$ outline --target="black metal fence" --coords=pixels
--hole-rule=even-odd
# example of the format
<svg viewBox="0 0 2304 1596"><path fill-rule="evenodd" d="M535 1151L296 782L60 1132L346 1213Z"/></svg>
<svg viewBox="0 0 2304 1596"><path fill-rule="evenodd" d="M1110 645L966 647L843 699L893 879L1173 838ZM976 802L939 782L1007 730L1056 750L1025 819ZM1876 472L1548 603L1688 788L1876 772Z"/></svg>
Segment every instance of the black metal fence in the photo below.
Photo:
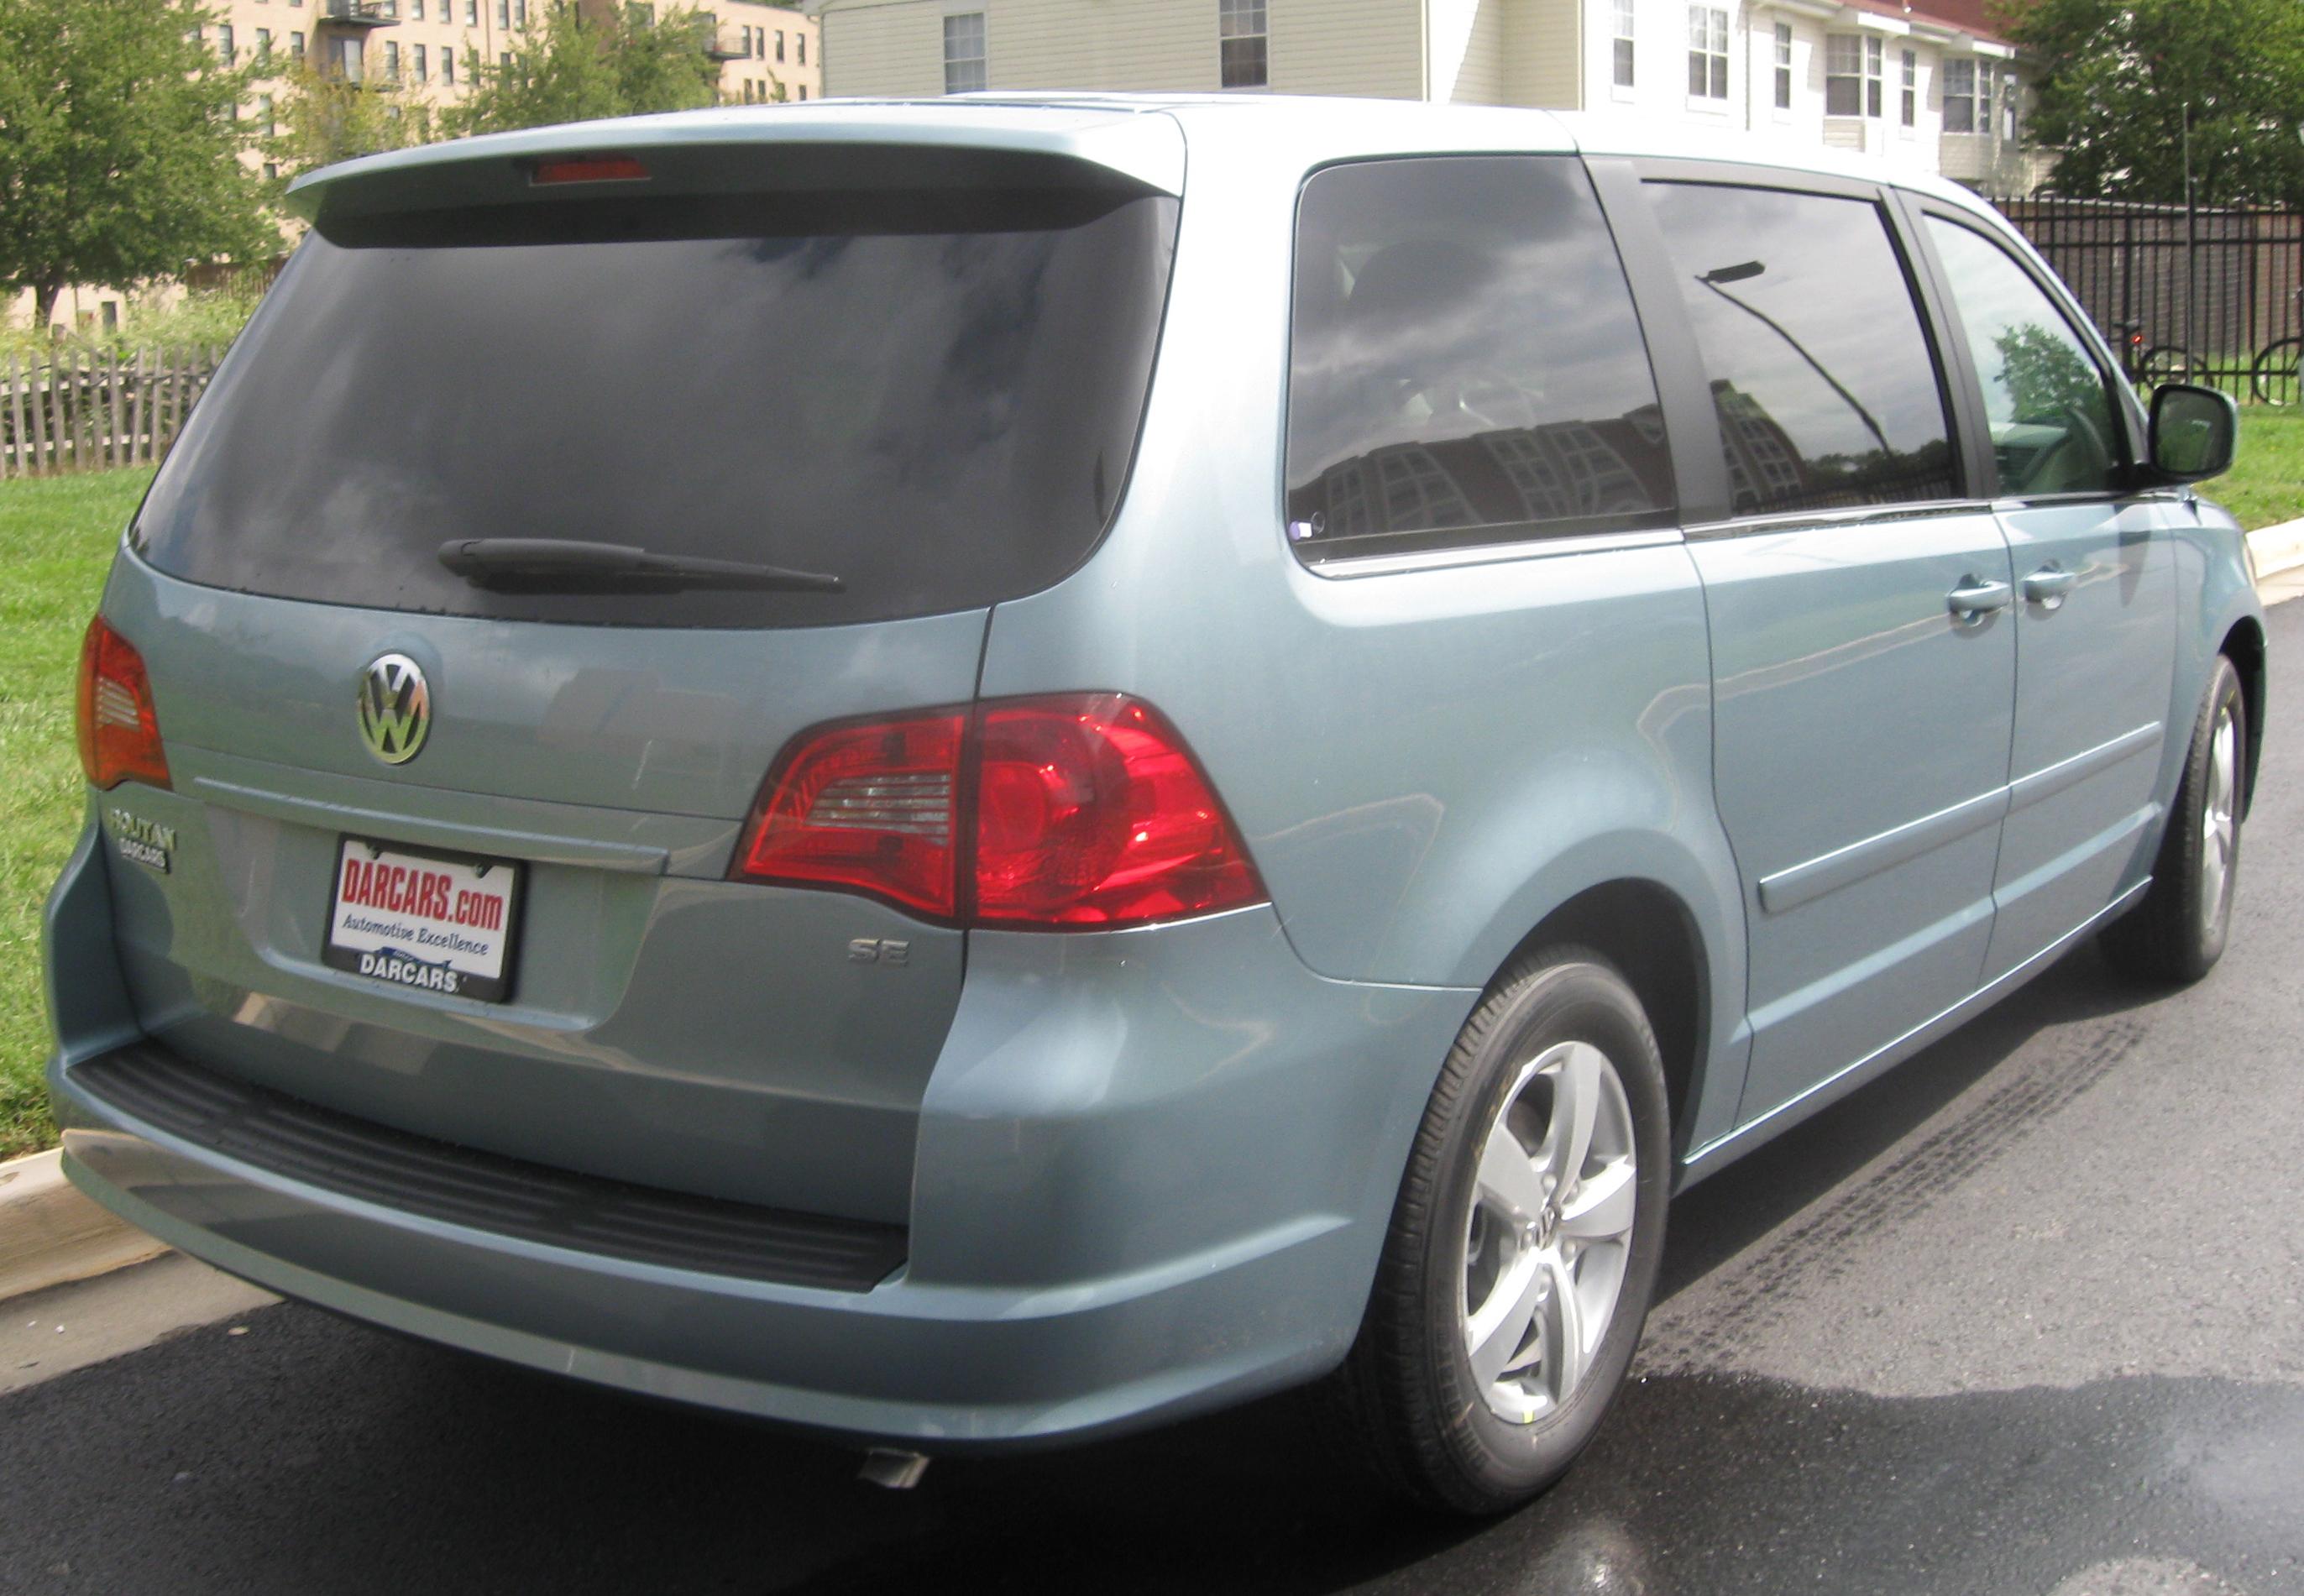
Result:
<svg viewBox="0 0 2304 1596"><path fill-rule="evenodd" d="M2103 200L2040 198L1995 201L2065 280L2115 348L2123 350L2131 377L2143 383L2181 379L2212 383L2246 400L2289 405L2299 401L2299 360L2304 343L2304 214L2249 209L2200 208Z"/></svg>

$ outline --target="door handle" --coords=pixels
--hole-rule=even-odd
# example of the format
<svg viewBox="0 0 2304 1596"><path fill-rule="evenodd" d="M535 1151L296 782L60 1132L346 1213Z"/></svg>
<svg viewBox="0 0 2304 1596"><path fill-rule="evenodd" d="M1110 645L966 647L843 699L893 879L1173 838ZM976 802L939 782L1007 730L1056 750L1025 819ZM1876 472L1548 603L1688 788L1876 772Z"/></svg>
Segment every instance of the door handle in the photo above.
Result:
<svg viewBox="0 0 2304 1596"><path fill-rule="evenodd" d="M2009 584L1970 576L1964 576L1947 595L1947 605L1957 621L1971 625L1979 623L1988 612L2004 609L2012 602L2012 593Z"/></svg>
<svg viewBox="0 0 2304 1596"><path fill-rule="evenodd" d="M2047 611L2056 610L2079 582L2080 573L2063 569L2053 563L2025 576L2022 585L2024 598Z"/></svg>

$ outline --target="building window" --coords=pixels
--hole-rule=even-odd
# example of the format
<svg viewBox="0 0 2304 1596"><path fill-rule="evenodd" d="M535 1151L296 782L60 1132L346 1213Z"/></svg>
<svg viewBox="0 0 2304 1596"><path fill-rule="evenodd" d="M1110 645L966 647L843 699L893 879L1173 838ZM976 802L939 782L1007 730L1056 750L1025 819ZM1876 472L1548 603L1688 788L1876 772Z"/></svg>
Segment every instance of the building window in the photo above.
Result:
<svg viewBox="0 0 2304 1596"><path fill-rule="evenodd" d="M444 84L452 85L455 83L455 71L454 50L450 46L443 46L440 55L440 66L441 80Z"/></svg>
<svg viewBox="0 0 2304 1596"><path fill-rule="evenodd" d="M256 30L255 59L259 67L269 66L272 44L271 33L268 29L260 28Z"/></svg>
<svg viewBox="0 0 2304 1596"><path fill-rule="evenodd" d="M983 90L987 86L987 60L984 13L970 13L943 17L943 36L944 93L954 94Z"/></svg>
<svg viewBox="0 0 2304 1596"><path fill-rule="evenodd" d="M1778 22L1774 27L1774 104L1776 109L1789 110L1792 103L1792 29L1789 23Z"/></svg>
<svg viewBox="0 0 2304 1596"><path fill-rule="evenodd" d="M385 46L385 74L387 80L397 81L401 75L401 63L400 46L396 41L386 41Z"/></svg>
<svg viewBox="0 0 2304 1596"><path fill-rule="evenodd" d="M277 134L274 97L270 95L258 96L258 107L259 122L264 135L269 138Z"/></svg>
<svg viewBox="0 0 2304 1596"><path fill-rule="evenodd" d="M1947 133L1972 134L1976 127L1975 115L1976 63L1969 60L1950 60L1942 63L1943 95L1943 131Z"/></svg>
<svg viewBox="0 0 2304 1596"><path fill-rule="evenodd" d="M795 38L796 41L797 58L796 64L803 66L807 65L807 38L805 34L797 34Z"/></svg>
<svg viewBox="0 0 2304 1596"><path fill-rule="evenodd" d="M500 30L508 30L510 26L510 0L496 0L495 13L495 24Z"/></svg>
<svg viewBox="0 0 2304 1596"><path fill-rule="evenodd" d="M1901 51L1900 122L1904 128L1916 127L1917 97L1917 53L1910 48Z"/></svg>
<svg viewBox="0 0 2304 1596"><path fill-rule="evenodd" d="M412 46L412 68L414 79L420 83L428 81L427 46L419 43Z"/></svg>
<svg viewBox="0 0 2304 1596"><path fill-rule="evenodd" d="M2004 72L2002 79L2000 101L2002 111L2003 140L2013 143L2018 136L2018 107L2017 97L2018 80L2012 72Z"/></svg>
<svg viewBox="0 0 2304 1596"><path fill-rule="evenodd" d="M426 8L425 0L411 0L411 20L421 21L426 19Z"/></svg>
<svg viewBox="0 0 2304 1596"><path fill-rule="evenodd" d="M276 181L278 174L277 164L267 162L263 165L263 173L266 181Z"/></svg>
<svg viewBox="0 0 2304 1596"><path fill-rule="evenodd" d="M479 25L478 0L465 0L464 10L464 24L469 27Z"/></svg>
<svg viewBox="0 0 2304 1596"><path fill-rule="evenodd" d="M1218 0L1221 84L1224 89L1266 87L1268 72L1266 9L1265 0Z"/></svg>
<svg viewBox="0 0 2304 1596"><path fill-rule="evenodd" d="M785 44L784 33L779 30L775 36L775 49L774 59L780 63L785 60Z"/></svg>
<svg viewBox="0 0 2304 1596"><path fill-rule="evenodd" d="M809 97L809 89L806 84L798 85L798 99L805 102Z"/></svg>
<svg viewBox="0 0 2304 1596"><path fill-rule="evenodd" d="M1635 86L1635 0L1614 0L1613 81L1615 86L1628 88Z"/></svg>
<svg viewBox="0 0 2304 1596"><path fill-rule="evenodd" d="M1880 117L1883 114L1883 87L1884 44L1878 38L1831 34L1826 40L1826 115Z"/></svg>
<svg viewBox="0 0 2304 1596"><path fill-rule="evenodd" d="M1692 4L1689 11L1689 93L1690 97L1725 101L1728 95L1728 14L1725 9Z"/></svg>
<svg viewBox="0 0 2304 1596"><path fill-rule="evenodd" d="M233 27L229 23L218 25L216 49L218 59L228 67L234 64L236 57Z"/></svg>
<svg viewBox="0 0 2304 1596"><path fill-rule="evenodd" d="M500 53L499 63L502 70L508 72L513 67L513 57L512 52L506 51Z"/></svg>
<svg viewBox="0 0 2304 1596"><path fill-rule="evenodd" d="M303 63L305 55L305 37L301 31L291 31L289 51L292 61L298 63Z"/></svg>
<svg viewBox="0 0 2304 1596"><path fill-rule="evenodd" d="M1988 66L1980 67L1977 74L1975 128L1976 132L1988 137L1993 131L1992 86L1994 71Z"/></svg>

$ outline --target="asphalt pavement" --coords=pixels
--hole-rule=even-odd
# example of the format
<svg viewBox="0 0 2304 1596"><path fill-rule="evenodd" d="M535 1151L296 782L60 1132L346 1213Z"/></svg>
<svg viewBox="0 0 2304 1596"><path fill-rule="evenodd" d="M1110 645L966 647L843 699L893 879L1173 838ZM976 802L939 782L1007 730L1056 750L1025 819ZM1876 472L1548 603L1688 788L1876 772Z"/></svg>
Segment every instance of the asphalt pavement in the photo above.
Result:
<svg viewBox="0 0 2304 1596"><path fill-rule="evenodd" d="M1523 1512L1489 1524L1441 1519L1392 1504L1325 1450L1292 1398L1085 1450L1014 1460L938 1462L910 1493L858 1484L851 1456L764 1431L609 1397L387 1336L292 1303L261 1307L0 1396L0 1591L195 1596L207 1592L1042 1592L1707 1596L1733 1592L1938 1596L2304 1596L2304 1099L2298 1062L2304 972L2304 603L2273 610L2273 711L2227 957L2206 982L2175 993L2123 989L2088 948L1927 1053L1680 1198L1639 1371L1592 1450L1559 1488Z"/></svg>

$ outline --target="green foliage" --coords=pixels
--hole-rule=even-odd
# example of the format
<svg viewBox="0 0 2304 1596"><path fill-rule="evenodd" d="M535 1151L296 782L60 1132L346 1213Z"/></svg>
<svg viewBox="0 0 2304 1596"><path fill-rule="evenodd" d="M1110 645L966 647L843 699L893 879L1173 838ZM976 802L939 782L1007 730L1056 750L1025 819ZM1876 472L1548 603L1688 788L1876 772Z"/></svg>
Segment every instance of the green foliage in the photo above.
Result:
<svg viewBox="0 0 2304 1596"><path fill-rule="evenodd" d="M123 305L119 326L78 328L58 341L44 327L26 326L0 329L0 364L13 354L21 359L41 358L56 350L196 349L203 346L226 347L237 335L260 300L260 293L247 291L191 293L165 308L128 296Z"/></svg>
<svg viewBox="0 0 2304 1596"><path fill-rule="evenodd" d="M284 193L287 180L305 170L375 153L429 142L433 136L434 108L407 87L377 79L360 83L324 73L299 62L282 76L283 91L275 97L273 130L263 140L264 154L281 169L275 193Z"/></svg>
<svg viewBox="0 0 2304 1596"><path fill-rule="evenodd" d="M716 103L720 67L704 52L712 37L712 21L699 12L673 8L658 14L645 4L629 4L606 23L587 16L575 5L563 4L544 12L541 26L529 31L528 48L514 55L509 64L479 63L473 69L471 90L463 103L441 114L443 131L456 135L504 131L561 122L693 108Z"/></svg>
<svg viewBox="0 0 2304 1596"><path fill-rule="evenodd" d="M73 282L119 285L181 271L188 261L266 257L278 249L276 231L263 219L261 183L238 158L253 128L233 114L248 92L249 72L227 70L191 31L211 20L206 12L174 0L0 0L0 290L34 290L38 321L46 324L59 290Z"/></svg>
<svg viewBox="0 0 2304 1596"><path fill-rule="evenodd" d="M2053 182L2058 192L2082 197L2111 196L2172 203L2184 201L2184 129L2188 113L2196 197L2207 204L2304 205L2304 147L2298 135L2304 107L2304 6L2292 0L2022 0L2010 6L2009 33L2031 51L2044 68L2030 129L2037 140L2062 150Z"/></svg>
<svg viewBox="0 0 2304 1596"><path fill-rule="evenodd" d="M40 1074L50 1043L38 954L41 908L79 832L87 798L73 741L73 703L79 639L98 598L120 533L152 475L148 468L91 476L0 482L0 1159L40 1149L55 1140Z"/></svg>
<svg viewBox="0 0 2304 1596"><path fill-rule="evenodd" d="M2015 421L2065 425L2068 416L2102 414L2105 400L2099 375L2067 341L2038 324L2028 322L2008 326L1994 342L2003 364L1997 378L2009 391Z"/></svg>
<svg viewBox="0 0 2304 1596"><path fill-rule="evenodd" d="M2249 529L2304 517L2304 418L2292 407L2279 409L2245 404L2241 407L2240 439L2233 468L2226 476L2200 485L2202 494L2230 510Z"/></svg>

